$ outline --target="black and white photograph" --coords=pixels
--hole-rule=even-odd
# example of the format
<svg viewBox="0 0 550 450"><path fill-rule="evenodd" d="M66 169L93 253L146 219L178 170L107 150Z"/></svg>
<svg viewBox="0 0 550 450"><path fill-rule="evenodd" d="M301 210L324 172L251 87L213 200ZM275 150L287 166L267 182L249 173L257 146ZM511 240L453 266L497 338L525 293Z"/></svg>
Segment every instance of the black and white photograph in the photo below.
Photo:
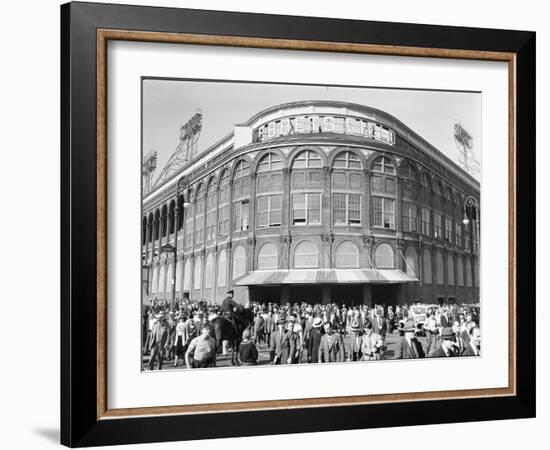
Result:
<svg viewBox="0 0 550 450"><path fill-rule="evenodd" d="M199 368L360 362L441 357L481 356L481 326L479 288L481 126L481 94L476 92L282 84L153 78L142 78L142 213L141 252L142 290L142 367L144 371Z"/></svg>

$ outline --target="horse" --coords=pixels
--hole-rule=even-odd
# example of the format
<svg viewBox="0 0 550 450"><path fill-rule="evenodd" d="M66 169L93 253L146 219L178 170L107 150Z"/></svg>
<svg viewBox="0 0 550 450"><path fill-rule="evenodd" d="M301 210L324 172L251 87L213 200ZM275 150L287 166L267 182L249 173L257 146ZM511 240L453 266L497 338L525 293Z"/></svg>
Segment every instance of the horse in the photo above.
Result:
<svg viewBox="0 0 550 450"><path fill-rule="evenodd" d="M218 353L222 351L222 341L227 340L231 348L232 353L231 358L231 365L239 365L238 356L238 349L242 339L242 333L252 325L254 316L253 311L249 308L238 307L233 314L233 319L235 323L235 327L233 324L227 317L219 316L211 320L212 329L211 332L211 336L216 340L216 349Z"/></svg>

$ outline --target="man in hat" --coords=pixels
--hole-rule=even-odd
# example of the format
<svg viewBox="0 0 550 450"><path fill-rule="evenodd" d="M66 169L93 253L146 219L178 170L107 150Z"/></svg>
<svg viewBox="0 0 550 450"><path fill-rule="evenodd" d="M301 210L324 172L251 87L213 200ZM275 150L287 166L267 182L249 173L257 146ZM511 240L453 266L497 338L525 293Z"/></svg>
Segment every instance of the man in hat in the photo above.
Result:
<svg viewBox="0 0 550 450"><path fill-rule="evenodd" d="M277 321L277 330L271 334L270 349L270 358L273 364L290 364L291 360L290 357L294 349L291 349L291 343L289 338L289 334L285 328L286 326L286 316L281 315Z"/></svg>
<svg viewBox="0 0 550 450"><path fill-rule="evenodd" d="M337 362L343 362L345 352L343 339L341 335L333 329L331 323L329 322L324 324L325 333L322 337L318 353L318 363Z"/></svg>
<svg viewBox="0 0 550 450"><path fill-rule="evenodd" d="M323 334L323 330L322 326L324 321L318 316L313 319L313 320L310 332L308 338L308 362L313 363L318 363L319 349L320 345Z"/></svg>
<svg viewBox="0 0 550 450"><path fill-rule="evenodd" d="M165 351L170 342L169 339L169 328L163 313L159 313L154 317L157 319L152 328L149 350L151 354L148 367L150 371L154 369L155 361L158 361L158 370L162 369L163 360Z"/></svg>
<svg viewBox="0 0 550 450"><path fill-rule="evenodd" d="M450 327L445 327L441 329L441 343L439 347L428 355L429 358L436 357L447 357L460 356L458 350L458 346L456 343L456 338L455 334Z"/></svg>
<svg viewBox="0 0 550 450"><path fill-rule="evenodd" d="M360 361L362 358L362 342L363 336L361 332L360 322L358 318L353 318L351 322L351 327L352 335L350 338L350 350L348 356L348 361Z"/></svg>
<svg viewBox="0 0 550 450"><path fill-rule="evenodd" d="M226 298L222 302L221 307L221 311L222 315L232 323L236 336L238 333L237 327L234 318L234 310L240 305L233 299L234 291L228 289Z"/></svg>
<svg viewBox="0 0 550 450"><path fill-rule="evenodd" d="M222 301L221 308L222 314L226 316L232 316L235 309L236 308L238 307L238 303L233 299L234 292L233 290L229 290L228 289L226 298Z"/></svg>
<svg viewBox="0 0 550 450"><path fill-rule="evenodd" d="M395 359L416 359L425 357L425 353L420 342L416 339L415 335L417 330L413 322L409 321L404 324L404 335L399 342L395 350Z"/></svg>

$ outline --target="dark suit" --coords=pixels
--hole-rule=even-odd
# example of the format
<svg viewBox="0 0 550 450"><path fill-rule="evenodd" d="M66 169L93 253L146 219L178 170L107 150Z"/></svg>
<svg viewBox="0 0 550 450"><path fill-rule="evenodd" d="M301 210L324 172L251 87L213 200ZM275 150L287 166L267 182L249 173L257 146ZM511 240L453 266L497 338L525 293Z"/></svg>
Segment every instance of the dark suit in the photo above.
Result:
<svg viewBox="0 0 550 450"><path fill-rule="evenodd" d="M381 317L374 317L371 322L372 324L372 330L373 334L377 334L379 335L384 339L386 335L387 328L387 324L385 319Z"/></svg>
<svg viewBox="0 0 550 450"><path fill-rule="evenodd" d="M397 346L395 352L395 359L412 359L423 358L425 357L425 353L420 342L414 338L410 340L410 345L405 337L400 340Z"/></svg>
<svg viewBox="0 0 550 450"><path fill-rule="evenodd" d="M153 326L151 333L151 337L149 347L151 354L148 367L150 371L154 369L155 360L158 360L158 369L161 371L162 367L165 347L169 341L169 335L170 331L168 326L166 322L157 321Z"/></svg>
<svg viewBox="0 0 550 450"><path fill-rule="evenodd" d="M319 349L321 341L323 334L319 329L312 328L312 329L309 335L308 346L308 354L309 362L313 363L317 363L319 361L318 356L319 358Z"/></svg>
<svg viewBox="0 0 550 450"><path fill-rule="evenodd" d="M343 362L345 352L344 348L344 344L342 336L339 333L335 332L330 336L326 334L322 336L318 353L320 362ZM328 343L330 338L330 344Z"/></svg>
<svg viewBox="0 0 550 450"><path fill-rule="evenodd" d="M474 349L472 347L469 341L465 346L465 348L461 354L461 356L479 356L479 352L476 353Z"/></svg>
<svg viewBox="0 0 550 450"><path fill-rule="evenodd" d="M450 354L448 355L446 354L441 346L439 346L439 347L428 355L428 357L432 358L441 357L453 357L458 356L460 355L456 352L450 352Z"/></svg>
<svg viewBox="0 0 550 450"><path fill-rule="evenodd" d="M271 334L270 348L270 352L271 358L274 364L287 364L288 358L295 353L296 348L295 347L296 343L296 339L290 339L290 333L283 331L278 330Z"/></svg>

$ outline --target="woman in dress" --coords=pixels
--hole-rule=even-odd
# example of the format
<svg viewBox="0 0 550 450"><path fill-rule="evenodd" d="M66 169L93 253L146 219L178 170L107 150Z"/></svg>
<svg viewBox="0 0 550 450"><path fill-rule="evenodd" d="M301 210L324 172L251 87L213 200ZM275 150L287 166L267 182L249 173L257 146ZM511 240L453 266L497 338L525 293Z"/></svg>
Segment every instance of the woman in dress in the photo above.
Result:
<svg viewBox="0 0 550 450"><path fill-rule="evenodd" d="M187 332L187 328L185 322L185 317L182 315L180 315L176 327L174 344L175 348L174 355L174 367L177 367L178 363L178 358L180 357L184 360L185 351L185 347L187 343L188 339Z"/></svg>

